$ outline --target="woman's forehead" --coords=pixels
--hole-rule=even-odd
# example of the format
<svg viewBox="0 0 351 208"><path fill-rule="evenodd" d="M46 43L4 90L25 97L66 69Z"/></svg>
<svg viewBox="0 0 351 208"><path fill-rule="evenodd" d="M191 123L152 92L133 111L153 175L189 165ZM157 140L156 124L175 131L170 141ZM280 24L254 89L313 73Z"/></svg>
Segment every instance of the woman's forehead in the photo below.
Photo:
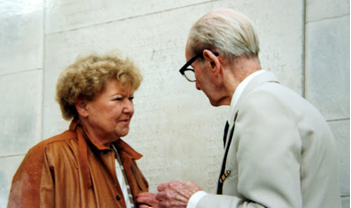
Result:
<svg viewBox="0 0 351 208"><path fill-rule="evenodd" d="M120 83L120 81L115 78L112 79L106 82L104 89L102 93L109 91L107 92L111 93L130 94L133 94L132 85L129 83Z"/></svg>

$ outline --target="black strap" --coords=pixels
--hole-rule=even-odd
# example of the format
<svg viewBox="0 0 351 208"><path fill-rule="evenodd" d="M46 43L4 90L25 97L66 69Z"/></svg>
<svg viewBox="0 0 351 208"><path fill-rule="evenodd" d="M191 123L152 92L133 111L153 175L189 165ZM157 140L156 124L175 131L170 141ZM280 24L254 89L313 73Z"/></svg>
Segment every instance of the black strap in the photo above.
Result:
<svg viewBox="0 0 351 208"><path fill-rule="evenodd" d="M225 171L225 167L228 153L232 139L235 127L235 123L238 113L238 111L237 111L234 118L233 127L231 130L227 146L226 147L225 153L224 156L222 163L222 166L220 174L218 180L217 190L217 194L222 194L223 188L223 183L219 180L224 173ZM225 137L227 136L227 132L225 132ZM229 129L229 124L228 127ZM225 146L225 141L224 144Z"/></svg>
<svg viewBox="0 0 351 208"><path fill-rule="evenodd" d="M229 128L229 125L228 120L225 125L223 139L223 143L225 149L225 145L228 132Z"/></svg>

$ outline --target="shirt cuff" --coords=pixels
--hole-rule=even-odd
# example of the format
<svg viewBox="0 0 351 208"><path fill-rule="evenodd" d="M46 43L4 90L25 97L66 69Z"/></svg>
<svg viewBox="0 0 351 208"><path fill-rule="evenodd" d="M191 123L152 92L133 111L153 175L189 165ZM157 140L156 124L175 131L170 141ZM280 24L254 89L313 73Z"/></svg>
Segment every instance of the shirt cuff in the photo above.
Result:
<svg viewBox="0 0 351 208"><path fill-rule="evenodd" d="M190 198L187 205L187 208L196 208L198 202L206 195L208 194L204 191L199 191L195 193L190 197Z"/></svg>

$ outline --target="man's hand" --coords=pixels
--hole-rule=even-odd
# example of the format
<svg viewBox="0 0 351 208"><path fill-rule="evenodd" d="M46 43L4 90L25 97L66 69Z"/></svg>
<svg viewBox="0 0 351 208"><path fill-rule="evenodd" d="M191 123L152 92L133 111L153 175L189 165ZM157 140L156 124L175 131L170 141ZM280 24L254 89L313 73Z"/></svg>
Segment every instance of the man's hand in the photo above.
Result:
<svg viewBox="0 0 351 208"><path fill-rule="evenodd" d="M170 181L172 182L164 183L160 184L157 188L159 192L160 193L156 194L156 198L159 202L159 204L158 204L160 208L183 208L187 207L188 202L191 196L198 191L199 191L203 190L191 181L184 182L174 181Z"/></svg>
<svg viewBox="0 0 351 208"><path fill-rule="evenodd" d="M141 194L137 195L136 201L139 206L137 207L142 208L151 208L149 207L155 208L159 208L158 203L158 202L155 197L156 195L156 194L148 192L143 192L145 193L139 193Z"/></svg>

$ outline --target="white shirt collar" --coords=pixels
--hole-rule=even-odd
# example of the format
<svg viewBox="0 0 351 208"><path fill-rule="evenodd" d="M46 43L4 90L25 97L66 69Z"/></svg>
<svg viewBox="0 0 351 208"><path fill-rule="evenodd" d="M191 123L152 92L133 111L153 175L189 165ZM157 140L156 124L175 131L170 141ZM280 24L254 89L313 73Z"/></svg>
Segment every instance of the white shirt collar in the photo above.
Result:
<svg viewBox="0 0 351 208"><path fill-rule="evenodd" d="M237 103L242 93L248 84L253 78L262 73L266 71L264 70L258 70L247 77L239 84L234 93L231 101L229 114L228 121L228 122L230 126L234 125L232 123L234 119L235 114L234 110Z"/></svg>

